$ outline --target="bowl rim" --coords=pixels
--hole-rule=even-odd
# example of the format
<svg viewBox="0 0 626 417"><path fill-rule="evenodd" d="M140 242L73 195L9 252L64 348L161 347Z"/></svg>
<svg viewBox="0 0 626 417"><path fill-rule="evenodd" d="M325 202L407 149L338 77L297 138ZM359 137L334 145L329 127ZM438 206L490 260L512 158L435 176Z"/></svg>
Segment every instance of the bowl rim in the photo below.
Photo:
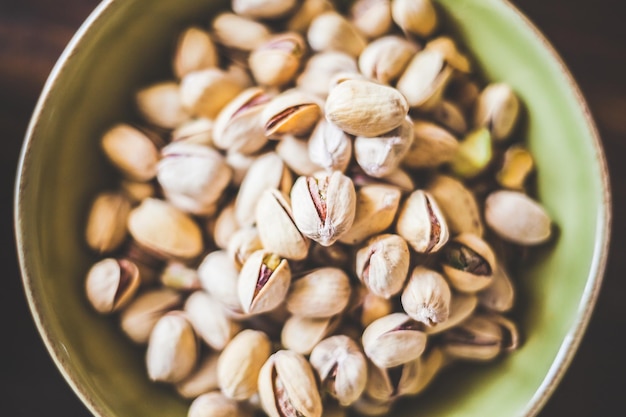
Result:
<svg viewBox="0 0 626 417"><path fill-rule="evenodd" d="M598 215L596 237L591 265L584 289L579 304L579 312L569 329L551 365L542 382L538 387L523 415L527 417L536 416L546 403L564 376L579 347L594 310L604 277L609 252L612 218L612 200L608 165L598 130L586 101L579 87L564 61L551 43L532 21L515 5L509 0L501 0L504 6L513 11L530 32L542 45L555 61L561 74L573 93L584 114L585 123L590 131L595 158L600 169L602 192L602 212ZM22 194L27 182L24 172L30 164L30 155L33 144L33 136L43 109L57 80L76 52L81 49L84 36L91 28L101 20L117 0L102 0L84 21L73 36L56 62L45 83L31 117L20 153L14 190L14 229L20 270L25 293L32 317L47 350L61 374L74 392L91 413L98 417L111 417L87 390L78 383L78 377L71 367L64 361L59 351L63 349L54 340L38 300L40 296L34 288L29 266L26 261L28 251L23 236Z"/></svg>

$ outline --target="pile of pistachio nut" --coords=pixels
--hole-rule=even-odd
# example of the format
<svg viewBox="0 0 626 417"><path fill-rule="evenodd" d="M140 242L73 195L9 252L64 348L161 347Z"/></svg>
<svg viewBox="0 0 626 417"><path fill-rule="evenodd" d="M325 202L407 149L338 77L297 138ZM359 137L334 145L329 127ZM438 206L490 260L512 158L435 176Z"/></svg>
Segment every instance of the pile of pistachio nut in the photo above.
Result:
<svg viewBox="0 0 626 417"><path fill-rule="evenodd" d="M518 328L505 314L514 306L514 287L507 271L519 250L508 250L547 242L553 226L545 210L525 192L532 182L533 158L515 131L521 105L513 89L503 83L481 84L472 71L472 61L452 38L443 32L431 0L359 0L342 13L325 0L232 0L231 9L213 17L208 28L190 27L181 32L173 52L172 79L143 87L135 96L139 123L119 123L103 133L100 144L106 159L122 174L119 189L96 195L87 218L86 242L102 258L86 274L86 295L97 312L113 315L131 341L147 347L146 366L150 380L171 384L183 398L193 400L188 416L246 416L262 411L272 417L345 416L349 409L366 416L386 415L399 397L420 394L441 369L457 361L488 361L519 346Z"/></svg>

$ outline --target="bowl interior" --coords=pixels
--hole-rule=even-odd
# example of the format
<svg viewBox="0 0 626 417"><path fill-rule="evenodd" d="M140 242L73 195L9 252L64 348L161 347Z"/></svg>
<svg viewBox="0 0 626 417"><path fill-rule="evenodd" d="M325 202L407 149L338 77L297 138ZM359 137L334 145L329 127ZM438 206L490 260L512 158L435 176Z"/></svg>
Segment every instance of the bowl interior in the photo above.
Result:
<svg viewBox="0 0 626 417"><path fill-rule="evenodd" d="M36 321L51 354L74 389L94 413L105 416L186 416L187 404L166 387L150 383L145 376L143 350L126 341L113 320L96 315L85 300L83 288L84 274L96 258L83 245L84 225L89 202L98 191L115 185L116 177L99 153L98 140L103 131L115 122L132 120L132 92L151 82L170 78L170 57L176 33L192 22L206 26L212 13L229 2L224 1L128 0L103 2L64 55L44 93L24 149L18 186L16 215L18 243L27 295ZM573 352L595 300L606 253L608 219L607 182L603 158L585 107L561 64L538 34L507 2L499 0L438 0L446 22L458 34L488 80L506 81L516 90L525 106L525 131L529 145L537 161L538 195L558 226L558 239L529 260L529 265L515 272L519 294L515 315L524 337L523 348L495 363L458 366L442 375L423 396L403 402L399 416L491 416L535 414Z"/></svg>

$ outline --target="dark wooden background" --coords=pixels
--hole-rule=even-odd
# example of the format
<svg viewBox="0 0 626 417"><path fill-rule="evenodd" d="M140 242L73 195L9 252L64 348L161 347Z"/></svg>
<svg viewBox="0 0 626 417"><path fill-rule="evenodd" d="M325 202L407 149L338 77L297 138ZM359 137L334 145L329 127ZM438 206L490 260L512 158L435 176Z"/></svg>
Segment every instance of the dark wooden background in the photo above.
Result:
<svg viewBox="0 0 626 417"><path fill-rule="evenodd" d="M597 122L608 159L613 186L614 216L610 259L602 291L589 328L571 367L554 395L540 416L626 416L626 351L624 342L626 330L626 258L622 253L626 244L626 223L623 216L626 211L626 187L619 185L626 174L626 15L626 3L622 0L516 0L516 4L534 21L561 54L579 83ZM29 118L48 73L73 33L97 4L98 0L0 0L0 240L0 264L5 266L0 273L0 415L9 417L20 416L86 416L90 415L65 382L49 357L38 335L26 304L16 259L12 221L13 186L19 152Z"/></svg>

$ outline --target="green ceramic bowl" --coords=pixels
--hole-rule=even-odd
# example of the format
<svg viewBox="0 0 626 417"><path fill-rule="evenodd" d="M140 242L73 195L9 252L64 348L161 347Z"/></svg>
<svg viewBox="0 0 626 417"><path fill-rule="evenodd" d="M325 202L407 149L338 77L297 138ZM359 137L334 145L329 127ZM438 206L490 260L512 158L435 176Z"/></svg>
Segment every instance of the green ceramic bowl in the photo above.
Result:
<svg viewBox="0 0 626 417"><path fill-rule="evenodd" d="M227 6L227 1L151 0L105 0L81 27L52 72L34 114L23 149L16 189L16 234L25 289L37 326L51 355L72 388L95 415L116 417L185 416L188 405L167 388L147 382L142 352L123 337L113 320L96 315L87 303L83 290L84 275L94 258L83 244L83 229L89 202L97 191L113 184L115 177L98 150L98 138L112 123L126 119L132 111L132 94L139 86L168 77L172 41L179 30L193 22L206 24L218 8ZM460 366L440 377L425 396L403 403L399 416L535 416L562 377L581 339L599 290L607 253L610 222L609 180L601 145L584 100L561 60L535 27L506 0L438 0L447 25L462 38L487 79L507 81L519 93L528 114L525 128L529 145L537 159L538 195L559 228L557 243L544 249L525 270L516 271L520 295L515 313L525 338L522 349L493 364Z"/></svg>

